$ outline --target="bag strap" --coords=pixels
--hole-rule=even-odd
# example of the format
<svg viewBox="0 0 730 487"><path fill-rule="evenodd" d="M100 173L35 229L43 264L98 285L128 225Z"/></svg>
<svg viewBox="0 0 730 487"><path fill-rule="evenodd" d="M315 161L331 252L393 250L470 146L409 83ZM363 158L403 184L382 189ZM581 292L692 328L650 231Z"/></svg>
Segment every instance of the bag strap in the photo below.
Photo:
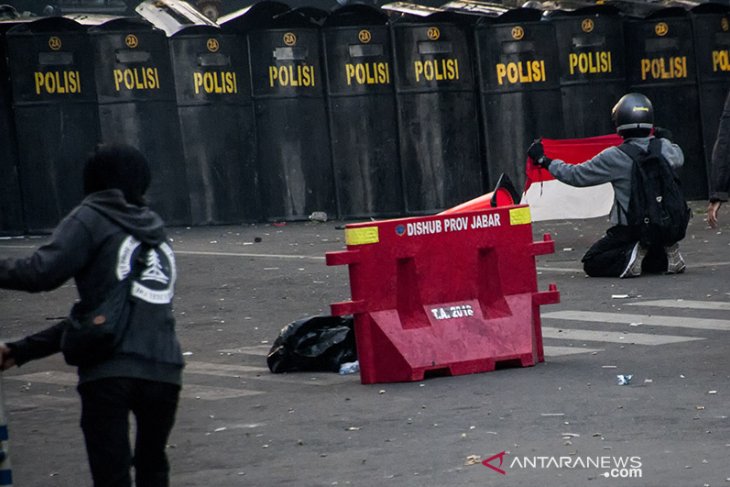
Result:
<svg viewBox="0 0 730 487"><path fill-rule="evenodd" d="M617 147L620 150L625 154L630 157L634 165L637 164L637 161L640 155L641 155L647 152L636 145L626 141ZM615 202L619 209L624 215L627 226L630 224L629 219L628 208L624 208L618 200L619 199L615 198ZM619 219L620 221L620 214Z"/></svg>
<svg viewBox="0 0 730 487"><path fill-rule="evenodd" d="M649 151L645 151L636 145L628 142L625 142L618 146L618 149L623 152L631 158L633 162L636 162L641 154L648 152ZM651 140L650 142L650 149L651 147Z"/></svg>

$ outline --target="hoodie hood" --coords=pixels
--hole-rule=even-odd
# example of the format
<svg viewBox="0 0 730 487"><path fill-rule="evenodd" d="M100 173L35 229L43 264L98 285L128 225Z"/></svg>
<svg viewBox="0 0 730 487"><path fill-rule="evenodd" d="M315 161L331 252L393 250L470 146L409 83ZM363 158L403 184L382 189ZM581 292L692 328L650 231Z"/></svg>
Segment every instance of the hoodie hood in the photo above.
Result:
<svg viewBox="0 0 730 487"><path fill-rule="evenodd" d="M158 245L166 240L163 221L160 216L145 206L137 206L127 203L121 190L117 189L109 189L89 194L80 204L93 209L118 225L137 239L152 246Z"/></svg>

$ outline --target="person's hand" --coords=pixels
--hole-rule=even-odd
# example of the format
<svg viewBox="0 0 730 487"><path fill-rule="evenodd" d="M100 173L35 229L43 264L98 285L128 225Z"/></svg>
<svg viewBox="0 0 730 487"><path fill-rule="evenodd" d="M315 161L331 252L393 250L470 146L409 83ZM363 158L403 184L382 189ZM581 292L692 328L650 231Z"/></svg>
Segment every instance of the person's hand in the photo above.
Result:
<svg viewBox="0 0 730 487"><path fill-rule="evenodd" d="M654 126L654 136L657 138L662 138L670 140L674 137L673 136L672 132L668 129L656 126Z"/></svg>
<svg viewBox="0 0 730 487"><path fill-rule="evenodd" d="M15 365L15 359L11 356L12 352L10 348L4 343L0 342L0 370L7 370Z"/></svg>
<svg viewBox="0 0 730 487"><path fill-rule="evenodd" d="M530 146L527 151L528 157L536 164L546 169L548 168L552 160L545 155L543 145L540 139L536 139Z"/></svg>
<svg viewBox="0 0 730 487"><path fill-rule="evenodd" d="M712 201L708 204L707 213L707 222L711 228L717 228L718 222L718 213L719 209L723 202L717 201Z"/></svg>

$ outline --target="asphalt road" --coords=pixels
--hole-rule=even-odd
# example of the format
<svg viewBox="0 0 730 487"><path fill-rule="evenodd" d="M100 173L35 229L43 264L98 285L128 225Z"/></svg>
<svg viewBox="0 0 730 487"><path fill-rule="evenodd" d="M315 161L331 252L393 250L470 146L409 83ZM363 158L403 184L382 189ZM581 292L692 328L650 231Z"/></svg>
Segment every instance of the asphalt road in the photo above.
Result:
<svg viewBox="0 0 730 487"><path fill-rule="evenodd" d="M329 304L350 298L346 266L326 267L324 252L345 249L341 221L171 229L179 270L176 306L179 334L187 360L183 398L169 448L174 487L295 486L610 486L730 486L730 232L707 229L699 213L692 221L682 251L688 266L685 275L649 276L626 280L586 278L579 267L581 255L606 226L605 219L533 223L535 240L550 232L556 243L556 253L536 257L540 291L556 282L562 302L541 307L546 361L534 367L504 369L474 375L432 378L420 382L362 385L357 375L342 376L332 373L270 374L264 358L281 327L297 318L329 312ZM56 356L3 373L3 392L10 433L11 459L16 487L91 486L78 422L79 404L75 389L75 371ZM76 291L71 283L56 291L35 295L0 290L0 336L10 340L39 329L67 313ZM0 256L27 255L43 238L0 239ZM632 374L629 385L617 385L618 374ZM725 228L730 227L730 213L723 213Z"/></svg>

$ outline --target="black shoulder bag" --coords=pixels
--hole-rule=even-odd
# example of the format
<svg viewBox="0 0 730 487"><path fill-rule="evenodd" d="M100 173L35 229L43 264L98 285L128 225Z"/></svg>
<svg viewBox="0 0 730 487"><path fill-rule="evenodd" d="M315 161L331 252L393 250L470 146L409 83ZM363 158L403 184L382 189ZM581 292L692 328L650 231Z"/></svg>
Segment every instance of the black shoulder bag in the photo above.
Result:
<svg viewBox="0 0 730 487"><path fill-rule="evenodd" d="M113 287L102 302L90 312L78 314L75 306L72 310L61 338L61 351L67 364L82 367L94 365L110 357L123 338L129 324L133 303L131 296L131 287L134 280L141 274L141 270L144 265L143 258L147 253L148 246L142 243L141 250L133 261L132 267L128 275Z"/></svg>

